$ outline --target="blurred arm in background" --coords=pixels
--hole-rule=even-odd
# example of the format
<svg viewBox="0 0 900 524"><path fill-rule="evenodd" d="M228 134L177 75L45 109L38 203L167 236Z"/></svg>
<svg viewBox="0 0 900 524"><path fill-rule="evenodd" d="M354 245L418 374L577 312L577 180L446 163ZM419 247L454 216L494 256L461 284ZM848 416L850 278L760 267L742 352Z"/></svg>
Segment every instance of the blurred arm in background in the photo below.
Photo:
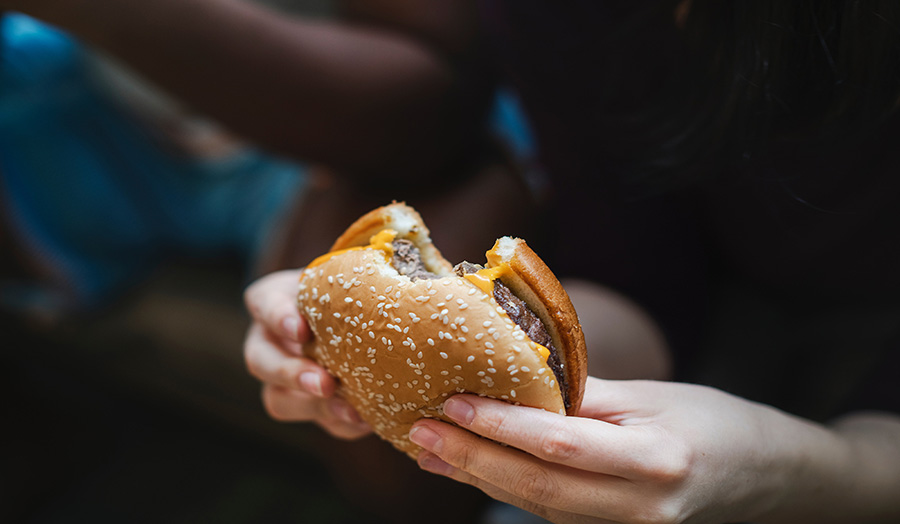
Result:
<svg viewBox="0 0 900 524"><path fill-rule="evenodd" d="M476 144L468 127L480 121L487 106L490 84L479 56L474 2L456 1L436 4L399 0L345 1L338 7L346 22L334 23L289 16L252 3L235 0L160 0L152 2L133 0L36 0L24 2L6 0L4 7L19 10L59 26L115 56L197 110L221 122L241 136L279 153L359 175L388 175L404 181L451 166Z"/></svg>

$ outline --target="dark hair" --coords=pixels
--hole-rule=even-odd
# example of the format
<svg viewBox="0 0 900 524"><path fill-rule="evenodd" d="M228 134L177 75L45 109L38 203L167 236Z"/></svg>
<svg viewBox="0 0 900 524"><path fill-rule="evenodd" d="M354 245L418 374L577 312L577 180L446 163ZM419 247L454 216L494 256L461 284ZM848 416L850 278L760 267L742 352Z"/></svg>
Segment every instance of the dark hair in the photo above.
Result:
<svg viewBox="0 0 900 524"><path fill-rule="evenodd" d="M669 41L678 43L667 54L668 74L658 82L655 95L643 99L643 104L626 105L613 120L620 129L635 129L635 134L619 133L631 142L628 147L614 146L631 166L626 172L631 182L651 182L657 187L702 176L714 166L752 164L757 158L800 145L808 151L863 139L877 130L897 108L900 97L900 2L893 0L693 0L681 28L675 28L673 22L680 0L662 0L636 17L611 39L630 39L632 46L641 47L643 37L658 43L660 32L673 32ZM618 68L634 67L624 62Z"/></svg>

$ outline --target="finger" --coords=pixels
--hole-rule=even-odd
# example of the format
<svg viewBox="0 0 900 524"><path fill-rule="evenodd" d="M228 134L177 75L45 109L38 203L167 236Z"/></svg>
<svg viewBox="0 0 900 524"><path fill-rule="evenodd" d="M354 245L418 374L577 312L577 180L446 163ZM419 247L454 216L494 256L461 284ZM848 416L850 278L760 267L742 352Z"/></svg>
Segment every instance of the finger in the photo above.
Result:
<svg viewBox="0 0 900 524"><path fill-rule="evenodd" d="M429 419L417 422L410 434L410 439L448 464L451 468L436 472L463 482L476 484L481 488L491 485L533 506L580 514L592 515L613 520L623 501L633 499L627 491L633 488L634 484L624 479L589 472L545 462L520 451L494 443L451 425Z"/></svg>
<svg viewBox="0 0 900 524"><path fill-rule="evenodd" d="M262 399L266 412L275 420L286 422L306 422L329 416L326 401L302 391L267 384L262 387Z"/></svg>
<svg viewBox="0 0 900 524"><path fill-rule="evenodd" d="M600 379L588 376L583 401L577 416L605 421L618 425L631 425L642 421L657 413L672 401L678 402L666 388L669 383L649 380L635 380L621 381Z"/></svg>
<svg viewBox="0 0 900 524"><path fill-rule="evenodd" d="M244 296L246 306L253 318L264 325L268 329L277 334L295 342L302 343L308 341L311 332L305 320L300 314L296 304L296 296L300 270L287 270L270 274L257 280L246 289Z"/></svg>
<svg viewBox="0 0 900 524"><path fill-rule="evenodd" d="M336 418L325 418L317 421L318 425L330 434L335 437L347 440L354 440L363 437L372 433L371 427L363 421L359 420L356 422L347 422L348 418L359 419L359 416L353 408L348 405L346 407L334 408Z"/></svg>
<svg viewBox="0 0 900 524"><path fill-rule="evenodd" d="M320 397L330 397L335 391L336 383L333 377L323 368L310 359L299 357L290 356L284 353L276 342L263 328L260 324L254 323L249 330L244 347L246 365L250 373L264 383L275 385L291 389L302 389L307 392Z"/></svg>
<svg viewBox="0 0 900 524"><path fill-rule="evenodd" d="M471 485L479 489L492 498L505 503L510 504L555 523L586 524L616 524L612 521L560 510L537 504L532 501L515 496L504 490L492 484L488 483L461 470L457 470L442 460L436 455L427 451L423 451L419 454L418 462L422 469L451 478L460 482Z"/></svg>
<svg viewBox="0 0 900 524"><path fill-rule="evenodd" d="M265 385L262 394L263 404L267 412L273 419L286 422L305 422L312 421L317 423L333 435L342 438L357 438L371 432L371 428L362 420L354 409L345 401L339 398L321 399L303 392L269 385Z"/></svg>
<svg viewBox="0 0 900 524"><path fill-rule="evenodd" d="M494 441L502 442L546 461L592 472L631 478L642 471L646 450L653 447L658 439L647 428L639 426L619 426L604 421L560 415L539 409L512 405L508 403L471 395L457 395L444 402L444 414L466 429Z"/></svg>

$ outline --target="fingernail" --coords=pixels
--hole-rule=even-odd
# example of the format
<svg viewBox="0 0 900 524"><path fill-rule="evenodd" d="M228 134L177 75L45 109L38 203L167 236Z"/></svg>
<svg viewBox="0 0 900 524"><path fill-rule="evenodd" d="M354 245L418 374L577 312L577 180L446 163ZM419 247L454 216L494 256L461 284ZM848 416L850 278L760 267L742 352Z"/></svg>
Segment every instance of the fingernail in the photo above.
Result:
<svg viewBox="0 0 900 524"><path fill-rule="evenodd" d="M436 452L440 452L441 444L441 436L429 428L422 426L417 426L410 429L409 438L413 443L418 445L425 449Z"/></svg>
<svg viewBox="0 0 900 524"><path fill-rule="evenodd" d="M282 321L282 329L284 330L284 334L293 340L297 340L298 336L299 326L299 319L294 316L287 316Z"/></svg>
<svg viewBox="0 0 900 524"><path fill-rule="evenodd" d="M444 475L450 475L454 470L453 466L450 465L432 453L426 452L421 452L418 458L418 463L422 469L434 473Z"/></svg>
<svg viewBox="0 0 900 524"><path fill-rule="evenodd" d="M454 398L452 398L447 400L444 404L443 410L445 414L454 421L460 424L467 425L471 424L475 415L473 406L465 400Z"/></svg>
<svg viewBox="0 0 900 524"><path fill-rule="evenodd" d="M308 392L320 397L324 396L323 395L321 380L320 376L315 372L307 371L309 372L304 372L299 375L299 380L301 384Z"/></svg>

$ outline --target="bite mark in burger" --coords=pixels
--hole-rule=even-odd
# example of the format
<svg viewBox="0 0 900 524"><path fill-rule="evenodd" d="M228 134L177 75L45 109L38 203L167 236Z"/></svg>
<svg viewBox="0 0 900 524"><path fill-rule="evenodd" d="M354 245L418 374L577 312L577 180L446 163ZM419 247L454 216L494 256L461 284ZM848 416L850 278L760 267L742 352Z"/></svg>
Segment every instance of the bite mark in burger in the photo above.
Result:
<svg viewBox="0 0 900 524"><path fill-rule="evenodd" d="M301 274L297 304L309 323L313 337L303 350L339 379L338 394L347 399L380 436L414 458L420 450L407 439L410 426L422 416L446 420L441 409L444 400L455 393L473 393L560 413L574 414L580 405L586 374L586 352L579 322L565 291L544 263L519 239L502 237L487 254L486 268L465 262L452 267L432 244L428 231L417 212L406 205L394 203L362 216L336 241L330 252L314 260Z"/></svg>

